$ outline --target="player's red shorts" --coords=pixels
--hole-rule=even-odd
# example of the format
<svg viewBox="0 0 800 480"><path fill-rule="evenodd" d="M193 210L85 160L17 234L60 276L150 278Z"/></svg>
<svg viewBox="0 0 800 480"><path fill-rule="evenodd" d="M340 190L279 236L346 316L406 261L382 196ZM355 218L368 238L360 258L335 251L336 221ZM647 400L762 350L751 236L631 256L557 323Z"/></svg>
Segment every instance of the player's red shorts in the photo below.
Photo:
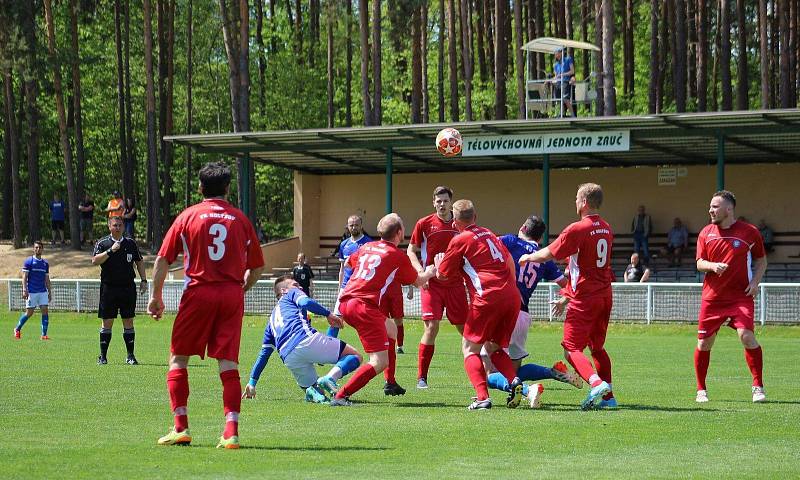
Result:
<svg viewBox="0 0 800 480"><path fill-rule="evenodd" d="M404 305L402 293L398 294L388 294L388 291L381 299L379 307L385 317L395 319L402 319L404 316Z"/></svg>
<svg viewBox="0 0 800 480"><path fill-rule="evenodd" d="M520 297L516 289L509 293L501 292L497 295L490 298L478 299L470 306L468 316L464 326L463 337L471 342L481 344L488 341L496 343L502 348L508 348L518 315L520 302Z"/></svg>
<svg viewBox="0 0 800 480"><path fill-rule="evenodd" d="M583 351L587 346L593 351L602 349L604 345L612 306L612 296L600 295L581 299L573 299L569 302L564 325L563 338L561 344L567 351Z"/></svg>
<svg viewBox="0 0 800 480"><path fill-rule="evenodd" d="M385 323L386 317L379 308L357 299L350 299L341 303L339 307L343 320L355 329L366 353L372 353L387 350L389 346L389 341Z"/></svg>
<svg viewBox="0 0 800 480"><path fill-rule="evenodd" d="M730 319L728 326L734 329L742 328L753 331L754 329L754 302L752 297L748 297L748 299L740 301L723 303L702 301L699 314L698 323L698 339L703 339L715 335L726 320Z"/></svg>
<svg viewBox="0 0 800 480"><path fill-rule="evenodd" d="M209 357L238 362L244 304L244 293L240 284L214 284L188 287L183 293L173 327L170 351L177 355L198 355L203 359L207 351Z"/></svg>
<svg viewBox="0 0 800 480"><path fill-rule="evenodd" d="M422 314L423 321L429 321L433 320L438 321L442 319L445 308L449 322L454 325L464 325L468 315L468 307L465 287L460 284L453 286L443 286L437 283L430 282L428 289L422 288L420 291Z"/></svg>

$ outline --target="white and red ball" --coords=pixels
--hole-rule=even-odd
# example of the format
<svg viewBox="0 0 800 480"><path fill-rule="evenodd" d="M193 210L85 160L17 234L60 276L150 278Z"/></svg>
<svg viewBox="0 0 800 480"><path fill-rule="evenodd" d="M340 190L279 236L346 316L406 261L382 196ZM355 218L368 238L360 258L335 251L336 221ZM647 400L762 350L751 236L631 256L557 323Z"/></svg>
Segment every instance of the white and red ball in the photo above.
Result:
<svg viewBox="0 0 800 480"><path fill-rule="evenodd" d="M463 145L462 137L459 131L453 128L448 127L439 132L436 138L436 147L439 152L446 157L452 157L461 153Z"/></svg>

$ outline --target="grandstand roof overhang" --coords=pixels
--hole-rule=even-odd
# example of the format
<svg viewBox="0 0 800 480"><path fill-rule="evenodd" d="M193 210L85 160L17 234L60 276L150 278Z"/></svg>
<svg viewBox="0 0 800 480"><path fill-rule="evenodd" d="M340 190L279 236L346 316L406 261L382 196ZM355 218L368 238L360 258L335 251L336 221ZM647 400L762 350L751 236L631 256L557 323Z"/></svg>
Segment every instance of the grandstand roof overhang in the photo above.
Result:
<svg viewBox="0 0 800 480"><path fill-rule="evenodd" d="M543 154L442 157L433 145L436 134L446 126L456 127L463 136L537 134L586 131L595 132L627 130L631 133L629 151L594 153L569 153L549 154L550 168L622 167L657 165L713 165L719 157L720 138L724 139L724 162L730 164L800 162L800 109L775 110L580 118L491 121L368 127L168 136L164 139L200 152L250 158L256 161L314 174L345 174L386 173L387 151L391 149L393 173L402 173L542 169L544 158Z"/></svg>

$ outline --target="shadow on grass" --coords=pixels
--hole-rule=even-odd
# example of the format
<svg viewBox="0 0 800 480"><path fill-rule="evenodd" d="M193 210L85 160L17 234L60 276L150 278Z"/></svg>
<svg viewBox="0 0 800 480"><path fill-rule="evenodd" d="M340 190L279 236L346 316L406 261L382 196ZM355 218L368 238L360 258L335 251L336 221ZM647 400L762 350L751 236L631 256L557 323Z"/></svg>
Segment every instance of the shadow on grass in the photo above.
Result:
<svg viewBox="0 0 800 480"><path fill-rule="evenodd" d="M727 400L727 402L732 403L744 403L749 404L753 403L776 404L796 405L800 405L800 401L796 401L776 400L767 399L766 401L762 402L754 402L747 400Z"/></svg>
<svg viewBox="0 0 800 480"><path fill-rule="evenodd" d="M696 407L670 407L655 405L627 404L623 404L616 408L606 409L593 409L588 411L605 412L624 411L628 410L635 411L679 412L692 412L696 411L713 412L723 411L721 410L712 408ZM539 409L546 411L580 411L580 406L576 404L543 404Z"/></svg>
<svg viewBox="0 0 800 480"><path fill-rule="evenodd" d="M394 404L394 406L399 407L424 408L466 408L466 404L451 404L439 402L431 402L427 403L417 402L403 402Z"/></svg>
<svg viewBox="0 0 800 480"><path fill-rule="evenodd" d="M311 446L301 447L279 446L241 446L240 449L246 450L250 449L254 450L277 451L300 451L298 452L313 451L382 451L391 450L390 448L384 447L347 446L339 445L334 447L326 446Z"/></svg>

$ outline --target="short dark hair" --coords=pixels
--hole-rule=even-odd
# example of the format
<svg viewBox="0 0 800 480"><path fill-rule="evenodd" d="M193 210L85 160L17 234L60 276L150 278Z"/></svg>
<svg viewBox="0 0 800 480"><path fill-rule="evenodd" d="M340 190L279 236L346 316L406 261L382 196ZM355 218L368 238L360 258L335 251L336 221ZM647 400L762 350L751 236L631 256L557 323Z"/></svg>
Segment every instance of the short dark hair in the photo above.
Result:
<svg viewBox="0 0 800 480"><path fill-rule="evenodd" d="M231 180L231 170L224 162L208 162L199 170L200 189L201 193L205 198L221 196L225 194Z"/></svg>
<svg viewBox="0 0 800 480"><path fill-rule="evenodd" d="M535 215L530 215L526 220L522 226L520 227L520 231L533 240L537 241L541 239L546 228L545 222L539 217Z"/></svg>
<svg viewBox="0 0 800 480"><path fill-rule="evenodd" d="M451 200L453 196L453 192L449 187L445 186L438 186L434 189L433 194L434 198L435 197L439 195L446 194L448 195Z"/></svg>
<svg viewBox="0 0 800 480"><path fill-rule="evenodd" d="M736 208L736 198L734 194L730 191L726 190L720 190L713 194L712 198L719 197L730 203Z"/></svg>
<svg viewBox="0 0 800 480"><path fill-rule="evenodd" d="M37 240L33 242L34 247L35 246L38 245L43 248L44 248L44 244L41 240Z"/></svg>
<svg viewBox="0 0 800 480"><path fill-rule="evenodd" d="M280 290L285 287L286 282L294 280L293 275L291 274L286 274L275 280L274 287L274 291L276 298L280 298L281 294Z"/></svg>
<svg viewBox="0 0 800 480"><path fill-rule="evenodd" d="M117 215L116 216L112 216L108 218L107 223L110 224L115 221L118 221L124 223L124 221L122 217Z"/></svg>

